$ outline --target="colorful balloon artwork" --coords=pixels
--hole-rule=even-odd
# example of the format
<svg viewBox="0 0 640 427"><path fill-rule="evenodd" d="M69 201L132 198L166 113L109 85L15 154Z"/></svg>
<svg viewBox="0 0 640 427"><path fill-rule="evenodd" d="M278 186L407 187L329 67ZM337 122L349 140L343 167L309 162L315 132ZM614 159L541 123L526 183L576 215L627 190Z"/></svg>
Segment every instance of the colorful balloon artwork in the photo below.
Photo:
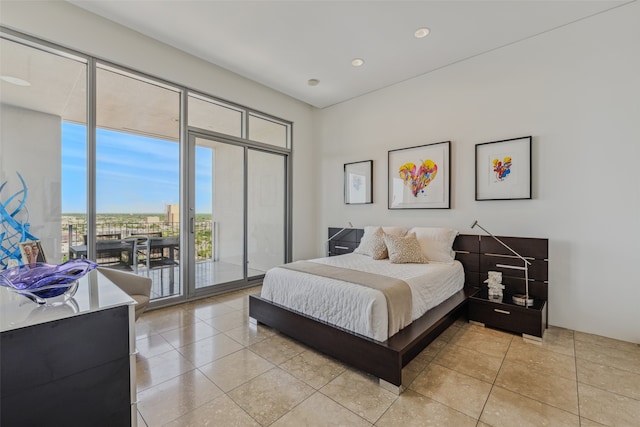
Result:
<svg viewBox="0 0 640 427"><path fill-rule="evenodd" d="M30 233L29 215L25 204L27 199L28 190L25 182L21 175L17 173L19 179L22 185L22 189L9 197L3 203L0 197L0 270L4 270L8 267L11 260L15 260L16 264L22 264L19 243L29 240L38 240L38 238ZM6 180L0 187L0 196L7 184Z"/></svg>
<svg viewBox="0 0 640 427"><path fill-rule="evenodd" d="M418 166L411 162L409 162L401 166L398 171L401 178L410 189L414 197L416 197L420 194L425 192L425 190L437 175L438 167L432 160L426 159Z"/></svg>
<svg viewBox="0 0 640 427"><path fill-rule="evenodd" d="M496 159L493 160L493 170L496 174L496 178L500 181L504 181L508 176L511 173L512 159L510 156L506 156L503 161Z"/></svg>

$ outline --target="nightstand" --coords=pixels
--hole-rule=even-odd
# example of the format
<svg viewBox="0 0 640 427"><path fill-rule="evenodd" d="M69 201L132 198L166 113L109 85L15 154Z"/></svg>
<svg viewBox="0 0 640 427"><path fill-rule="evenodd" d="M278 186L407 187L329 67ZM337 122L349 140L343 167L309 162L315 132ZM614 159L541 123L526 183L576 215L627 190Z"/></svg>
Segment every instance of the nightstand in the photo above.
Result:
<svg viewBox="0 0 640 427"><path fill-rule="evenodd" d="M489 298L487 290L483 289L473 296L469 298L468 305L468 317L469 321L483 324L484 325L522 334L524 338L541 341L547 326L547 301L542 299L534 299L534 306L526 307L517 305L512 302L512 295L505 292L502 299Z"/></svg>
<svg viewBox="0 0 640 427"><path fill-rule="evenodd" d="M330 238L334 236L328 243L328 256L342 255L343 254L352 253L359 245L364 232L364 229L353 229L349 228L342 230L339 234L335 235L342 229L330 227L328 230L328 237Z"/></svg>

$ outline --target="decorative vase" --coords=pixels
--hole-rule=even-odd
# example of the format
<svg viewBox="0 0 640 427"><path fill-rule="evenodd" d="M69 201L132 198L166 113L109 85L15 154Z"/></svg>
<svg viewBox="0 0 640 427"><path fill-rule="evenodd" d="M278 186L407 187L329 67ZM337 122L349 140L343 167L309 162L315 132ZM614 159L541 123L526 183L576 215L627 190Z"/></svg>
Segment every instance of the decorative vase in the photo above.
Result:
<svg viewBox="0 0 640 427"><path fill-rule="evenodd" d="M96 268L98 264L85 259L74 259L59 265L55 265L43 263L35 263L13 267L0 272L0 285L14 292L24 296L39 304L53 305L62 304L71 299L77 290L78 284L77 280L88 272Z"/></svg>

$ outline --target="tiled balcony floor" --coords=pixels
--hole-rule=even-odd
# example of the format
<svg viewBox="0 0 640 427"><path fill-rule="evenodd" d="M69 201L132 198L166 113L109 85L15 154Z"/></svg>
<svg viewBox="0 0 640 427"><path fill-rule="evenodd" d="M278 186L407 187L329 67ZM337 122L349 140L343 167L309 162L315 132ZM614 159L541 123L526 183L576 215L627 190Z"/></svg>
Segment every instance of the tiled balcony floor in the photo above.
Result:
<svg viewBox="0 0 640 427"><path fill-rule="evenodd" d="M637 425L640 418L640 345L554 327L549 329L542 344L526 342L518 336L458 321L450 327L403 370L405 392L397 396L379 387L376 379L310 349L264 326L253 327L248 324L248 295L260 291L255 288L146 313L136 323L137 341L138 421L140 426L329 426L431 426L560 426Z"/></svg>

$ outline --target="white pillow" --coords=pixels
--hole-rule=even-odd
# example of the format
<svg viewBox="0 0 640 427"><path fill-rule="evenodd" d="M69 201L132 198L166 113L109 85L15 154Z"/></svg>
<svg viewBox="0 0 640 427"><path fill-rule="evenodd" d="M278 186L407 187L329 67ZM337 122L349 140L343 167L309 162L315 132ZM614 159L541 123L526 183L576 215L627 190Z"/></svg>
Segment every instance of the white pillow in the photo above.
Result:
<svg viewBox="0 0 640 427"><path fill-rule="evenodd" d="M459 231L453 229L436 227L415 227L408 231L415 234L424 255L429 261L442 262L452 262L455 258L455 253L452 248L453 243Z"/></svg>
<svg viewBox="0 0 640 427"><path fill-rule="evenodd" d="M405 236L407 233L408 229L404 227L396 226L382 226L382 230L383 230L385 234L393 236Z"/></svg>
<svg viewBox="0 0 640 427"><path fill-rule="evenodd" d="M371 256L374 260L386 259L388 256L387 248L383 238L385 234L380 226L376 227L365 227L364 234L358 247L353 251L356 253Z"/></svg>

